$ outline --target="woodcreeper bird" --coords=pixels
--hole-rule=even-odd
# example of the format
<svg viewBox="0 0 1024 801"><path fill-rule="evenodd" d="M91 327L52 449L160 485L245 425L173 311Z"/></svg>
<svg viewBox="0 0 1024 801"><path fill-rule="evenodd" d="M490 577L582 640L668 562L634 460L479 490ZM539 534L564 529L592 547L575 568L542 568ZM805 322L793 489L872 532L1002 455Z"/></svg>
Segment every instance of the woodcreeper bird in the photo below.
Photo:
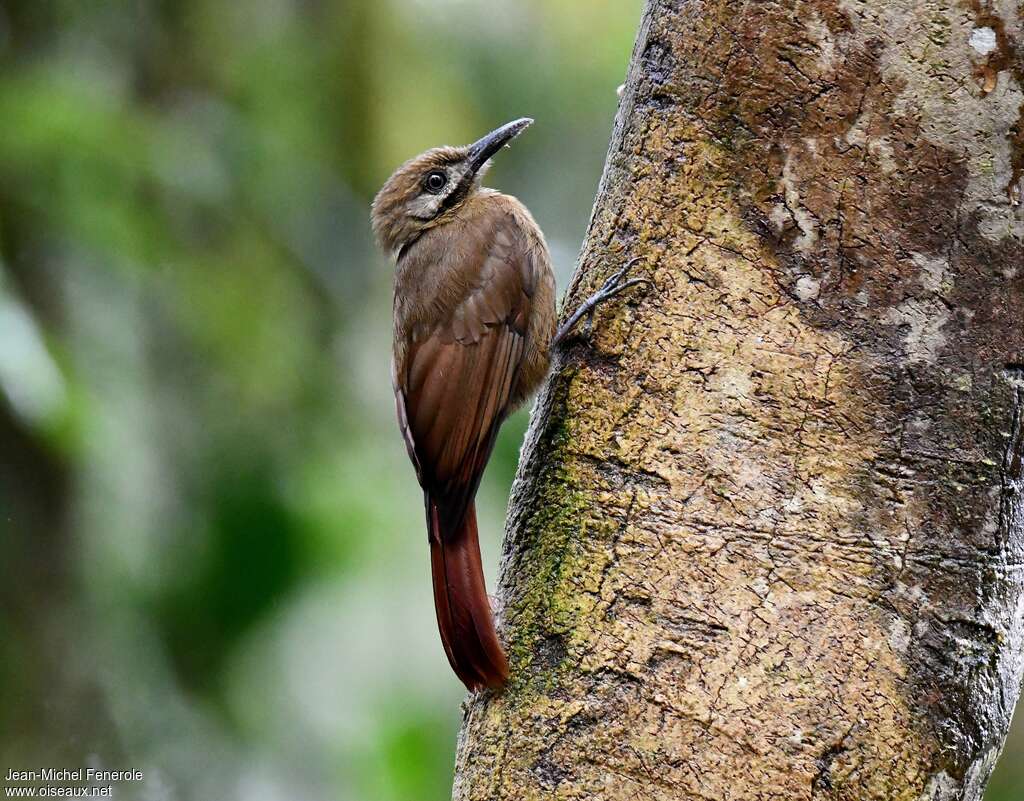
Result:
<svg viewBox="0 0 1024 801"><path fill-rule="evenodd" d="M436 614L443 647L454 672L470 691L505 684L509 667L494 626L482 571L474 498L502 421L537 388L548 370L551 351L596 304L642 279L621 281L629 265L614 275L556 331L555 284L545 237L524 205L515 198L480 186L490 158L533 122L526 117L503 125L469 146L433 148L403 164L388 180L373 200L371 220L379 245L396 259L392 377L400 429L424 495Z"/></svg>

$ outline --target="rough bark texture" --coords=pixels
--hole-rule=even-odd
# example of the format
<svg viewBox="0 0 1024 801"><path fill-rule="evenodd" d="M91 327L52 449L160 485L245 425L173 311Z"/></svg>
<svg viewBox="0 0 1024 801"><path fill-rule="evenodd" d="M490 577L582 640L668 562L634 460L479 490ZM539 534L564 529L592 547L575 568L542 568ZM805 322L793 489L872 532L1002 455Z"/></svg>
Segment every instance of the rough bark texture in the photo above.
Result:
<svg viewBox="0 0 1024 801"><path fill-rule="evenodd" d="M599 313L592 342L568 348L539 400L512 501L501 588L513 679L506 692L470 700L460 742L454 798L469 799L844 799L978 799L1003 741L1021 680L1024 541L1024 216L1019 203L1024 156L1024 37L1018 4L890 0L750 2L650 0L644 15L592 221L568 304L575 304L626 258L642 257L658 289Z"/></svg>

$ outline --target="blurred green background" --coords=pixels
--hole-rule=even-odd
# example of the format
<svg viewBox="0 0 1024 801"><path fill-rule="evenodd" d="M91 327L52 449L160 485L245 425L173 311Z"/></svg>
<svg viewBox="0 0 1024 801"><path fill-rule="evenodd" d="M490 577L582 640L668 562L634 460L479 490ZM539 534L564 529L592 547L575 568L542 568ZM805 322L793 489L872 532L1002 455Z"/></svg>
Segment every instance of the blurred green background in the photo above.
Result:
<svg viewBox="0 0 1024 801"><path fill-rule="evenodd" d="M367 224L370 199L395 165L431 145L468 142L508 119L530 114L538 123L497 158L488 182L525 200L547 233L563 288L585 230L642 4L640 0L348 0L21 0L0 1L0 767L139 768L146 783L118 787L118 799L438 801L448 798L462 689L447 667L435 630L420 496L394 423L388 371L391 267L374 249ZM480 497L484 555L493 583L504 508L526 419L523 412L505 426ZM1021 797L1024 738L1016 738L991 788L992 801Z"/></svg>

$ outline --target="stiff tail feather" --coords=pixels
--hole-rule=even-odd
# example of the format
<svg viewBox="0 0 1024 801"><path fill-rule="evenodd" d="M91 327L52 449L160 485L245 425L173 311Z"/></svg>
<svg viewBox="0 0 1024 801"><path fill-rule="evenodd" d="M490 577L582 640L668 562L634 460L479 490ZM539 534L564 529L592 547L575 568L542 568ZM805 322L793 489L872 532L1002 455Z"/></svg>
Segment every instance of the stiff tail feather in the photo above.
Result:
<svg viewBox="0 0 1024 801"><path fill-rule="evenodd" d="M471 692L486 687L497 688L504 685L508 677L507 660L496 633L484 581L479 547L475 505L471 503L456 531L444 531L437 505L428 498L427 509L429 524L433 589L438 625L445 652L455 673Z"/></svg>

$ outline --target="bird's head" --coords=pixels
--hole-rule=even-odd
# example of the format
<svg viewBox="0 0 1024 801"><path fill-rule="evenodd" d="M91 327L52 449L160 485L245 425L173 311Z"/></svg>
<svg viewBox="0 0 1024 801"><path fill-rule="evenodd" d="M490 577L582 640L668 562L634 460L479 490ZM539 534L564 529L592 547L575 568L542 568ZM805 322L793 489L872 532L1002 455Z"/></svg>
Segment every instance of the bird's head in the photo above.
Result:
<svg viewBox="0 0 1024 801"><path fill-rule="evenodd" d="M426 230L449 219L478 188L491 156L508 143L533 122L531 118L521 118L498 128L472 144L459 147L445 146L432 149L410 160L396 170L377 194L372 204L371 217L373 230L384 251L396 253L412 242Z"/></svg>

